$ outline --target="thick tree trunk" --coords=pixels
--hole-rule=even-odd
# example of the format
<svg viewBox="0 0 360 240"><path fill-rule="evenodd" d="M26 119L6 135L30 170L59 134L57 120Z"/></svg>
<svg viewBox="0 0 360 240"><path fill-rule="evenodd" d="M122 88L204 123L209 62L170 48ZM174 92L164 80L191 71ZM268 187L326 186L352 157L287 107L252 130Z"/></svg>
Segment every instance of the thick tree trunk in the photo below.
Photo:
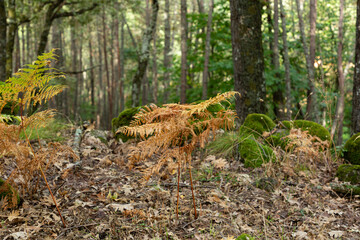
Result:
<svg viewBox="0 0 360 240"><path fill-rule="evenodd" d="M243 123L246 117L250 113L265 113L266 110L265 105L265 89L266 91L264 76L263 78L264 66L261 26L261 14L262 4L260 0L255 0L251 1L245 0L230 0L232 42L234 69L234 75L235 91L240 92L241 97L236 96L236 110L240 123Z"/></svg>
<svg viewBox="0 0 360 240"><path fill-rule="evenodd" d="M0 0L0 81L5 81L6 79L6 33L7 29L6 16L5 4L5 0Z"/></svg>
<svg viewBox="0 0 360 240"><path fill-rule="evenodd" d="M106 122L105 126L108 130L110 126L109 118L113 115L112 108L113 108L113 104L111 90L110 76L108 64L107 51L107 47L106 30L105 11L104 9L102 16L102 20L103 28L102 27L103 33L103 47L104 55L105 69L107 84L107 89L108 105L109 109L108 110L108 114L106 114L105 118Z"/></svg>
<svg viewBox="0 0 360 240"><path fill-rule="evenodd" d="M181 105L186 103L186 97L187 77L187 33L188 31L186 14L187 16L187 1L185 0L181 0L181 78L180 97L180 101Z"/></svg>
<svg viewBox="0 0 360 240"><path fill-rule="evenodd" d="M164 75L164 98L163 103L167 103L169 95L170 75L170 58L171 60L170 51L171 32L170 19L170 7L169 0L165 0L165 8L164 13L165 17L164 22L164 50L164 66L165 70Z"/></svg>
<svg viewBox="0 0 360 240"><path fill-rule="evenodd" d="M8 12L8 17L9 21L7 37L6 44L6 79L10 78L12 76L13 58L13 52L15 44L15 38L18 26L16 22L16 21L15 0L11 0L9 1Z"/></svg>
<svg viewBox="0 0 360 240"><path fill-rule="evenodd" d="M360 132L360 0L357 0L357 10L356 31L356 35L355 56L355 63L354 74L353 89L352 110L352 134Z"/></svg>
<svg viewBox="0 0 360 240"><path fill-rule="evenodd" d="M338 36L337 61L338 83L339 96L337 100L337 104L335 116L332 127L331 128L331 138L334 139L336 130L336 127L338 130L338 137L336 143L336 145L341 145L342 143L342 136L343 130L342 132L344 113L344 89L345 79L342 64L343 37L343 31L344 9L344 1L346 0L340 0L340 9L339 22L338 29L339 27Z"/></svg>
<svg viewBox="0 0 360 240"><path fill-rule="evenodd" d="M133 79L132 90L132 105L133 107L141 105L140 104L140 94L141 82L145 74L149 58L150 44L153 37L153 33L156 25L157 18L157 14L159 9L158 0L153 0L152 3L152 14L150 23L147 27L146 31L145 31L143 36L141 49L139 54L138 67L137 71Z"/></svg>
<svg viewBox="0 0 360 240"><path fill-rule="evenodd" d="M310 3L310 56L307 46L305 33L304 28L304 24L302 15L302 11L299 0L296 0L297 10L299 21L299 25L301 36L302 43L305 56L306 64L308 75L308 88L306 114L306 118L310 120L317 121L317 112L316 93L314 84L315 80L314 75L314 65L313 67L315 56L315 36L316 25L315 27L316 21L316 0L311 0Z"/></svg>
<svg viewBox="0 0 360 240"><path fill-rule="evenodd" d="M284 52L283 57L284 55L285 75L285 97L286 95L285 102L285 115L287 119L287 120L291 120L291 87L290 68L290 64L288 50L287 36L286 21L285 12L283 6L283 0L280 0L280 6L282 25L282 32L283 46Z"/></svg>
<svg viewBox="0 0 360 240"><path fill-rule="evenodd" d="M206 39L205 46L205 57L204 62L203 81L202 98L203 100L207 99L208 91L208 79L209 71L208 66L209 68L210 49L211 32L212 28L212 16L214 5L214 0L210 0L209 5L209 9L207 25Z"/></svg>

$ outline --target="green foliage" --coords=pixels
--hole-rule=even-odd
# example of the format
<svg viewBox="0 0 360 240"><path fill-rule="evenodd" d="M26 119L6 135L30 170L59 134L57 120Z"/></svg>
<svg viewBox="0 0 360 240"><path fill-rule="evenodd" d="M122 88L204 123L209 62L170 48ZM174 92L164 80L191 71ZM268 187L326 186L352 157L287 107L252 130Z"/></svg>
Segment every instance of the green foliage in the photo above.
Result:
<svg viewBox="0 0 360 240"><path fill-rule="evenodd" d="M9 204L8 206L12 206L20 204L20 197L18 193L10 184L6 183L5 182L1 177L0 179L0 200L7 198L7 200Z"/></svg>
<svg viewBox="0 0 360 240"><path fill-rule="evenodd" d="M235 157L236 153L236 149L242 139L236 132L226 132L220 136L216 138L216 140L212 142L207 145L207 149L208 149L210 154L214 154L223 156L227 158L230 158Z"/></svg>
<svg viewBox="0 0 360 240"><path fill-rule="evenodd" d="M263 114L249 114L246 118L243 125L240 128L240 134L252 134L256 137L261 136L264 132L268 132L273 129L276 125L269 117Z"/></svg>
<svg viewBox="0 0 360 240"><path fill-rule="evenodd" d="M342 164L344 165L340 165L337 170L336 175L339 179L340 180L345 182L349 182L352 184L359 184L360 186L360 165L358 165Z"/></svg>
<svg viewBox="0 0 360 240"><path fill-rule="evenodd" d="M255 238L250 236L251 235L246 234L242 234L235 239L237 240L255 240Z"/></svg>
<svg viewBox="0 0 360 240"><path fill-rule="evenodd" d="M266 141L270 146L275 147L281 147L281 149L285 150L287 145L289 141L289 139L285 138L288 134L289 136L289 130L285 129L280 129L270 136L266 138Z"/></svg>
<svg viewBox="0 0 360 240"><path fill-rule="evenodd" d="M311 121L303 120L297 120L293 121L283 121L282 124L288 129L297 128L302 130L303 131L308 131L309 134L317 137L323 141L329 141L330 143L330 139L331 139L329 131L321 125L317 123Z"/></svg>
<svg viewBox="0 0 360 240"><path fill-rule="evenodd" d="M353 135L346 143L344 147L344 158L352 164L360 165L360 133L356 133L358 134Z"/></svg>
<svg viewBox="0 0 360 240"><path fill-rule="evenodd" d="M142 107L133 107L135 108L130 108L125 110L121 112L117 118L112 119L112 130L115 135L115 137L118 141L120 139L124 142L128 141L131 137L126 135L122 133L116 133L117 130L121 127L125 126L129 126L132 120L133 121L134 120L134 116L138 113L141 108Z"/></svg>
<svg viewBox="0 0 360 240"><path fill-rule="evenodd" d="M44 140L59 142L64 142L65 138L62 133L65 130L71 127L71 125L65 123L64 120L60 119L51 119L45 123L44 124L44 125L36 129L27 128L24 133L22 130L20 137L20 138L25 139L25 133L29 140L43 139Z"/></svg>

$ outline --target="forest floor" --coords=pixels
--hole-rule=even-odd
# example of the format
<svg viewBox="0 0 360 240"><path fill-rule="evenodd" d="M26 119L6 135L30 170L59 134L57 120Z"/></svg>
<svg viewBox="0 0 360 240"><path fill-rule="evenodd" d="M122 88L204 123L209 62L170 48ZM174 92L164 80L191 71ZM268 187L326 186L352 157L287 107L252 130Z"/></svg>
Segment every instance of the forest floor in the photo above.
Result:
<svg viewBox="0 0 360 240"><path fill-rule="evenodd" d="M195 187L196 205L199 217L195 220L188 173L182 175L180 192L179 219L176 218L177 186L177 174L162 177L168 179L162 180L153 178L145 184L141 183L142 172L151 162L140 163L130 171L126 166L126 156L134 142L121 144L111 140L108 145L103 144L100 140L86 133L80 145L81 164L76 166L70 158L62 157L46 172L50 187L54 193L62 215L67 223L65 228L62 223L45 184L41 185L36 193L31 196L23 195L24 202L19 209L0 212L0 239L143 239L235 239L243 233L248 234L256 239L360 239L360 196L339 196L331 189L330 184L337 181L334 176L336 166L340 163L323 164L319 163L310 172L308 168L292 168L290 164L267 165L261 168L254 169L244 168L242 163L237 160L217 158L200 152L194 153L192 173ZM71 146L74 138L69 134L69 140L64 143Z"/></svg>

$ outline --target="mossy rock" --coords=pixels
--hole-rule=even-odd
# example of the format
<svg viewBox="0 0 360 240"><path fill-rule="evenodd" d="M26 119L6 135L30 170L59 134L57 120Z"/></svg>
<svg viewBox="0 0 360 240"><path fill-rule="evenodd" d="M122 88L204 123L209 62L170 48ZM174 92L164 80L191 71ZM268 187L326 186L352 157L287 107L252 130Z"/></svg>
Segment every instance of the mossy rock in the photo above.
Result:
<svg viewBox="0 0 360 240"><path fill-rule="evenodd" d="M237 240L255 240L255 238L250 236L251 235L246 234L242 234L235 239Z"/></svg>
<svg viewBox="0 0 360 240"><path fill-rule="evenodd" d="M332 190L333 190L340 195L349 196L360 195L360 185L356 185L342 184L332 184L331 186Z"/></svg>
<svg viewBox="0 0 360 240"><path fill-rule="evenodd" d="M17 200L16 205L17 206L20 204L21 200L19 195L15 189L10 185L8 184L4 185L5 183L5 182L1 177L0 179L0 200L6 197L8 201L10 207L16 207L11 205L13 205L13 199L15 193L15 195Z"/></svg>
<svg viewBox="0 0 360 240"><path fill-rule="evenodd" d="M94 137L99 139L100 141L106 145L108 144L108 142L106 132L99 130L94 129L90 131L90 135Z"/></svg>
<svg viewBox="0 0 360 240"><path fill-rule="evenodd" d="M269 146L261 144L261 143L256 140L255 140L253 136L249 136L249 137L242 139L240 143L239 144L239 151L241 159L245 162L244 163L245 167L254 167L252 168L260 167L264 162L275 161L276 157L273 151Z"/></svg>
<svg viewBox="0 0 360 240"><path fill-rule="evenodd" d="M356 133L358 134L353 135L346 143L344 146L344 158L352 164L359 165L360 165L360 133Z"/></svg>
<svg viewBox="0 0 360 240"><path fill-rule="evenodd" d="M305 120L296 120L294 121L282 121L282 124L288 129L297 128L302 130L303 131L308 131L309 134L313 136L316 136L323 141L327 141L326 140L330 142L331 138L329 131L321 125L317 123L311 121Z"/></svg>
<svg viewBox="0 0 360 240"><path fill-rule="evenodd" d="M240 134L242 134L246 135L251 134L255 135L255 137L257 137L261 136L264 132L268 132L272 130L276 125L271 118L270 119L267 115L261 114L257 114L253 113L255 114L249 114L246 118L243 124L240 128L239 130Z"/></svg>
<svg viewBox="0 0 360 240"><path fill-rule="evenodd" d="M360 165L358 165L342 164L344 165L340 165L337 170L336 175L339 179L340 180L345 182L349 182L352 184L359 184L360 186Z"/></svg>
<svg viewBox="0 0 360 240"><path fill-rule="evenodd" d="M133 119L134 115L138 113L141 108L142 107L133 107L135 108L130 108L123 111L119 114L117 118L113 118L112 121L112 130L117 140L121 139L124 142L134 137L129 137L121 133L116 134L117 129L123 126L128 126Z"/></svg>

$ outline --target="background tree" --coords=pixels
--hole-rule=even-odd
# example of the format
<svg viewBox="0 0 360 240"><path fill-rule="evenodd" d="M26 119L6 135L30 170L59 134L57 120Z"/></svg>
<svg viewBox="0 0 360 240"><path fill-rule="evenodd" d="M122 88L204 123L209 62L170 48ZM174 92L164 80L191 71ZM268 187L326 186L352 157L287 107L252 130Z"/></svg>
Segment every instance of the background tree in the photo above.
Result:
<svg viewBox="0 0 360 240"><path fill-rule="evenodd" d="M182 104L186 103L186 98L187 78L187 36L188 32L187 11L187 1L185 0L181 0L181 75L180 96L180 103Z"/></svg>
<svg viewBox="0 0 360 240"><path fill-rule="evenodd" d="M5 1L6 0L0 0L0 81L5 81L6 79L6 24L7 26L6 20Z"/></svg>
<svg viewBox="0 0 360 240"><path fill-rule="evenodd" d="M356 133L360 132L360 0L357 0L357 4L356 25L356 35L355 42L356 40L355 55L355 64L353 86L352 115L352 133Z"/></svg>

